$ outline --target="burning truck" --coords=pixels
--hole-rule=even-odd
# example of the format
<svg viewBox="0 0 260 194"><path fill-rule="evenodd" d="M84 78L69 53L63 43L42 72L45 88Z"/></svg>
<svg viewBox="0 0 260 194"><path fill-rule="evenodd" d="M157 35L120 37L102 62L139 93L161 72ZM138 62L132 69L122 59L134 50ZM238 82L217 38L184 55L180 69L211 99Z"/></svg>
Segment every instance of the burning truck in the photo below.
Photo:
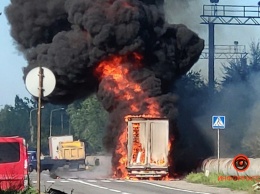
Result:
<svg viewBox="0 0 260 194"><path fill-rule="evenodd" d="M204 47L204 41L195 33L182 24L170 24L166 22L163 7L163 0L37 0L12 0L10 5L5 10L8 20L11 26L11 34L28 61L28 66L24 68L24 78L30 70L40 65L45 66L51 70L55 75L57 83L53 93L42 101L60 104L68 104L78 99L85 98L94 93L110 115L104 140L104 146L113 154L112 163L114 176L120 178L126 178L129 174L136 175L140 172L151 172L158 167L165 175L167 165L169 165L169 173L173 175L174 157L174 145L177 139L178 131L176 120L178 112L176 104L178 98L173 89L175 81L188 72L197 61ZM137 122L135 117L130 122L132 133L136 131L139 122L139 144L133 135L132 143L126 142L127 128L124 121L126 115L150 115L154 118L167 118L168 122L161 120L162 124L154 124L146 119ZM153 139L154 135L165 140L159 143L163 147L158 154L159 144L148 139ZM166 140L166 125L168 125L170 144ZM135 146L142 148L142 152L135 150ZM126 150L127 144L130 149L131 153ZM175 0L181 3L188 0ZM167 159L166 146L169 150ZM140 163L145 165L140 169ZM132 158L128 162L126 158Z"/></svg>
<svg viewBox="0 0 260 194"><path fill-rule="evenodd" d="M127 128L127 161L126 168L128 172L128 177L157 177L162 178L168 176L168 168L169 164L168 159L168 155L170 146L169 137L169 124L168 119L158 118L153 118L145 116L138 117L134 116L126 116Z"/></svg>

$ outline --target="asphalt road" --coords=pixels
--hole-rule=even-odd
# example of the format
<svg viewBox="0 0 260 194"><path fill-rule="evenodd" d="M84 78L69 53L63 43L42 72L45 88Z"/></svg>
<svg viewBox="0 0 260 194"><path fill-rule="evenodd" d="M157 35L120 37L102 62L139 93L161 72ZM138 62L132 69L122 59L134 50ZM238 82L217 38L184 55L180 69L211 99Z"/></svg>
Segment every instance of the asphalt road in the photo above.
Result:
<svg viewBox="0 0 260 194"><path fill-rule="evenodd" d="M64 178L60 178L54 179L50 177L48 171L43 171L41 174L41 192L47 192L50 188L58 190L68 194L243 194L246 192L236 192L228 190L229 189L216 188L202 185L187 183L184 181L161 181L123 180L113 179L104 177L94 178L93 176L89 176L88 172L81 172L80 177L78 174L73 176L73 173L67 174L67 178L64 174ZM37 176L36 172L32 172L30 175L33 187L37 187Z"/></svg>

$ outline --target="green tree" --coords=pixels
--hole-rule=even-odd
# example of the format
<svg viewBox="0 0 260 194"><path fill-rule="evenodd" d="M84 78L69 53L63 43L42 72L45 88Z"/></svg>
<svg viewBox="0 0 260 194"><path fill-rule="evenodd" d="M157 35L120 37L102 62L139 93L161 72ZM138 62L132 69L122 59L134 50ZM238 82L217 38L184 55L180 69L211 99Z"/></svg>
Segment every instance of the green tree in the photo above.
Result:
<svg viewBox="0 0 260 194"><path fill-rule="evenodd" d="M250 47L251 51L251 59L250 63L251 71L254 72L259 72L260 70L260 63L259 65L260 61L260 42L255 43L254 41L253 44L252 42Z"/></svg>
<svg viewBox="0 0 260 194"><path fill-rule="evenodd" d="M224 73L222 84L223 87L227 86L231 84L238 83L244 83L248 82L249 77L250 73L250 67L243 58L240 60L236 60L230 61L228 66L223 65Z"/></svg>
<svg viewBox="0 0 260 194"><path fill-rule="evenodd" d="M248 111L249 119L247 123L247 131L244 138L242 142L242 146L249 156L254 157L260 157L260 143L259 139L260 139L259 126L259 122L260 100L260 91L259 87L260 81L260 42L253 42L251 45L251 59L249 64L250 68L250 77L249 79L250 87L248 87L246 92L251 98L250 97L251 103L250 110Z"/></svg>
<svg viewBox="0 0 260 194"><path fill-rule="evenodd" d="M0 112L0 131L1 135L6 136L19 136L23 137L27 140L28 140L30 135L29 130L29 113L30 107L28 98L22 99L17 96L15 98L15 105L14 107L7 105Z"/></svg>
<svg viewBox="0 0 260 194"><path fill-rule="evenodd" d="M102 140L104 133L108 116L106 111L102 108L102 106L94 95L81 102L76 102L72 104L69 106L67 111L69 116L70 116L70 123L72 128L74 132L75 137L80 139L84 141L86 143L87 147L86 151L87 153L92 152L98 152L103 151Z"/></svg>
<svg viewBox="0 0 260 194"><path fill-rule="evenodd" d="M256 147L259 133L256 133L257 128L253 124L256 117L252 113L256 113L260 111L255 109L259 108L258 107L260 95L259 86L260 82L259 78L260 68L260 47L259 43L252 43L250 47L251 52L250 53L249 64L244 59L231 61L229 66L224 67L224 72L225 74L222 83L222 87L220 92L218 96L218 105L222 110L224 114L229 119L227 120L228 126L228 130L223 132L224 139L230 144L229 150L232 150L233 155L236 154L242 150L249 155L255 156L257 155L255 152L260 149ZM257 140L252 141L253 136ZM258 122L259 118L256 119ZM260 156L260 153L257 154Z"/></svg>
<svg viewBox="0 0 260 194"><path fill-rule="evenodd" d="M246 152L248 156L256 158L258 157L259 159L260 155L260 133L257 129L256 131L250 132L245 136L242 142L242 146L245 151Z"/></svg>
<svg viewBox="0 0 260 194"><path fill-rule="evenodd" d="M16 95L14 101L14 106L6 105L0 111L0 136L19 136L24 137L29 145L29 149L36 149L37 137L37 103L34 99L24 98L23 99ZM52 124L55 135L64 135L62 133L61 126L63 126L66 133L65 135L68 134L69 128L69 118L66 112L66 106L56 105L51 104L47 103L43 105L42 110L41 125L41 146L43 153L47 154L49 150L48 144L48 140L50 128L50 114L53 109L65 108L62 112L63 116L61 120L61 113L57 113L53 114L53 120ZM31 135L32 137L31 131L33 131L33 141L31 141Z"/></svg>

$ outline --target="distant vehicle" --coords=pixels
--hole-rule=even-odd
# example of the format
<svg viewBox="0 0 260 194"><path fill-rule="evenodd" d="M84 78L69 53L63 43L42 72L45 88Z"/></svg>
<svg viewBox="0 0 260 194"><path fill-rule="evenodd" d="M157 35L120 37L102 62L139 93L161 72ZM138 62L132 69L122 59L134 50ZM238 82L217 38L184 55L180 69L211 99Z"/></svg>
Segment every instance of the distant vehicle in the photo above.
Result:
<svg viewBox="0 0 260 194"><path fill-rule="evenodd" d="M52 159L61 160L66 160L66 167L70 169L81 170L85 169L86 168L85 163L85 156L86 158L85 147L84 142L83 142L79 140L73 140L73 135L68 135L70 136L54 136L49 138L50 155ZM66 137L71 139L65 139L65 137Z"/></svg>
<svg viewBox="0 0 260 194"><path fill-rule="evenodd" d="M37 169L37 155L36 153L38 152L34 151L28 151L28 171L31 172L32 172L32 171Z"/></svg>
<svg viewBox="0 0 260 194"><path fill-rule="evenodd" d="M62 167L69 170L84 170L86 169L85 160L85 147L83 142L79 141L74 141L72 135L69 135L65 136L53 136L49 137L49 145L50 155L46 156L42 156L40 166L40 171L47 170L51 171L55 171L57 168ZM35 151L28 151L29 168L29 172L32 172L34 170L38 171L37 170L37 152Z"/></svg>
<svg viewBox="0 0 260 194"><path fill-rule="evenodd" d="M15 136L13 137L0 137L0 190L8 190L19 191L24 190L27 185L28 172L28 168L27 149L25 139L21 137Z"/></svg>
<svg viewBox="0 0 260 194"><path fill-rule="evenodd" d="M129 116L126 121L127 123L127 132L128 136L127 143L128 159L126 169L127 167L129 177L155 177L160 178L166 176L168 173L168 169L169 163L168 159L169 147L169 123L168 119L160 118L139 117Z"/></svg>

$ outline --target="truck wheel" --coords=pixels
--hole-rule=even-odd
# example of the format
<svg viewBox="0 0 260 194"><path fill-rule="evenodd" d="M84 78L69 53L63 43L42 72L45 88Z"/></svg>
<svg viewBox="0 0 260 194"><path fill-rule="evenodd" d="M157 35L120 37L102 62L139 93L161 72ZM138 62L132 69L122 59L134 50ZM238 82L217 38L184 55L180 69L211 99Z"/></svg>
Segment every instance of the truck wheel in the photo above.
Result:
<svg viewBox="0 0 260 194"><path fill-rule="evenodd" d="M32 172L33 171L33 167L31 166L30 165L28 170L30 171L28 172Z"/></svg>
<svg viewBox="0 0 260 194"><path fill-rule="evenodd" d="M98 158L96 159L95 160L95 166L99 166L100 164L100 162Z"/></svg>
<svg viewBox="0 0 260 194"><path fill-rule="evenodd" d="M58 174L57 176L55 169L53 172L53 170L49 170L49 174L51 178L56 179L58 178Z"/></svg>

